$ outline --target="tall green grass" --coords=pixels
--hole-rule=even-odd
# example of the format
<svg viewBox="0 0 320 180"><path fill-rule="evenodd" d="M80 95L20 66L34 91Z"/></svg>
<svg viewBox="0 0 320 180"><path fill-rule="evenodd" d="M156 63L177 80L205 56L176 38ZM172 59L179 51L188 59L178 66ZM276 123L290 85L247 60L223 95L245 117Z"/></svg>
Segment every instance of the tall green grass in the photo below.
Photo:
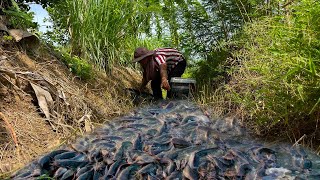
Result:
<svg viewBox="0 0 320 180"><path fill-rule="evenodd" d="M71 1L69 0L67 5L70 9L70 16L68 19L68 24L73 55L75 54L90 60L99 67L106 70L110 68L112 64L118 63L120 64L127 63L132 59L132 55L135 47L143 45L152 48L159 45L159 40L151 39L140 40L141 28L143 23L149 22L150 18L150 13L158 10L156 6L146 6L146 1L140 0L136 1L120 0L116 1L110 0L79 0Z"/></svg>
<svg viewBox="0 0 320 180"><path fill-rule="evenodd" d="M268 129L280 126L291 127L309 122L314 124L319 120L320 100L320 1L304 0L294 4L290 7L291 11L285 13L285 14L272 17L267 17L261 20L249 24L244 28L242 36L238 40L243 48L234 54L236 61L240 64L232 74L232 82L226 86L231 99L237 104L244 109L246 114L257 122L264 129Z"/></svg>

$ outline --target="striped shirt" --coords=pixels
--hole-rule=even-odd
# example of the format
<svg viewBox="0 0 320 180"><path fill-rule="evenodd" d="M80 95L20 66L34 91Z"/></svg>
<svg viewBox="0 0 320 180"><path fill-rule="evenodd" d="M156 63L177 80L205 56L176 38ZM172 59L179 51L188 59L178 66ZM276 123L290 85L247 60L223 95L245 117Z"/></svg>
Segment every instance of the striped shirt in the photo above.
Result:
<svg viewBox="0 0 320 180"><path fill-rule="evenodd" d="M159 66L160 65L166 63L167 65L167 69L169 73L179 62L180 62L184 60L183 54L178 51L178 50L171 48L160 48L155 50L155 60Z"/></svg>

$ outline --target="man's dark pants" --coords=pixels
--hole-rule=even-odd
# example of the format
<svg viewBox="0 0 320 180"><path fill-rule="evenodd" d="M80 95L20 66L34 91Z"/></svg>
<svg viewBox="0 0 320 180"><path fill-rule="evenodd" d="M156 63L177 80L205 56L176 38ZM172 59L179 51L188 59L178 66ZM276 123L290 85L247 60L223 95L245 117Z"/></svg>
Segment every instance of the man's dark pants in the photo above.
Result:
<svg viewBox="0 0 320 180"><path fill-rule="evenodd" d="M180 62L168 73L168 78L169 82L172 77L181 77L184 72L186 68L186 61L184 60ZM156 79L151 81L151 86L153 93L154 98L157 99L163 99L162 95L161 86L161 77L159 76L160 77ZM172 97L172 92L170 91L167 92L167 97L170 98ZM171 88L171 84L170 82L170 86Z"/></svg>

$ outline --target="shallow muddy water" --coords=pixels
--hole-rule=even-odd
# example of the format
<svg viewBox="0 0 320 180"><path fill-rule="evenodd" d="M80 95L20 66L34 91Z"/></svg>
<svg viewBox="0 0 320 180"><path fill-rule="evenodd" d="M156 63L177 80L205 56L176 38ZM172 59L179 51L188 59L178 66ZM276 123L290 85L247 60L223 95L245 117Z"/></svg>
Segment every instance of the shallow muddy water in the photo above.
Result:
<svg viewBox="0 0 320 180"><path fill-rule="evenodd" d="M41 176L52 177L56 179L250 179L320 179L320 157L313 153L298 146L293 147L288 144L268 143L252 138L237 123L234 119L216 120L210 120L194 103L183 100L178 101L164 101L152 106L139 109L123 117L116 118L102 128L96 129L94 133L77 140L75 144L53 151L43 156L13 175L14 179L32 179Z"/></svg>

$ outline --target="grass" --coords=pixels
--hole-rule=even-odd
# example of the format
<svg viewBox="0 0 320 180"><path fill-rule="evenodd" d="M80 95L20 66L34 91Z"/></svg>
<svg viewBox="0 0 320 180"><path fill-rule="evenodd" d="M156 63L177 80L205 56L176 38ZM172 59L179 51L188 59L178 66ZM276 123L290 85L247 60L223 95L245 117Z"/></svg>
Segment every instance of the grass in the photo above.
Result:
<svg viewBox="0 0 320 180"><path fill-rule="evenodd" d="M250 116L256 117L257 123L261 125L271 127L280 123L288 126L296 121L302 121L301 117L316 120L313 114L319 110L318 102L320 97L318 93L320 90L320 75L317 71L320 65L319 60L320 54L319 49L319 25L313 22L320 12L317 8L320 7L320 3L311 3L311 1L303 1L305 2L294 7L295 11L290 17L279 16L265 19L249 25L244 29L244 33L241 39L245 39L243 50L236 53L235 56L241 60L242 66L233 73L234 80L239 84L230 86L229 89L232 92L234 100L240 105L245 106Z"/></svg>
<svg viewBox="0 0 320 180"><path fill-rule="evenodd" d="M81 79L84 80L89 80L94 78L95 74L95 73L91 64L84 59L80 58L76 56L73 56L67 53L62 53L63 60L66 65L68 66L69 70Z"/></svg>
<svg viewBox="0 0 320 180"><path fill-rule="evenodd" d="M70 10L70 16L68 20L68 24L71 42L72 53L89 60L102 70L108 71L115 64L126 64L130 62L133 56L134 49L139 46L145 46L152 49L160 46L159 42L155 39L147 39L141 40L140 36L141 24L145 22L149 22L149 12L157 11L158 7L154 6L146 7L143 1L133 1L121 0L117 1L103 0L99 1L93 0L78 0L76 1L67 1L67 6Z"/></svg>
<svg viewBox="0 0 320 180"><path fill-rule="evenodd" d="M201 74L203 77L204 83L201 87L200 95L198 99L200 104L213 104L213 106L220 106L224 114L232 111L245 120L248 125L254 129L256 133L263 135L282 136L288 136L293 142L301 137L308 139L305 144L317 148L316 144L320 144L317 128L319 124L320 98L320 45L320 26L319 22L320 4L318 1L310 0L305 0L298 3L293 3L290 7L290 11L285 13L274 16L268 16L251 22L246 24L241 32L236 36L231 44L236 44L238 48L230 52L232 60L227 71L231 81L226 81L221 83L210 80L210 78L205 75L217 72L219 65L210 66L210 62L206 63ZM220 87L213 92L212 87ZM220 64L225 65L223 60Z"/></svg>

